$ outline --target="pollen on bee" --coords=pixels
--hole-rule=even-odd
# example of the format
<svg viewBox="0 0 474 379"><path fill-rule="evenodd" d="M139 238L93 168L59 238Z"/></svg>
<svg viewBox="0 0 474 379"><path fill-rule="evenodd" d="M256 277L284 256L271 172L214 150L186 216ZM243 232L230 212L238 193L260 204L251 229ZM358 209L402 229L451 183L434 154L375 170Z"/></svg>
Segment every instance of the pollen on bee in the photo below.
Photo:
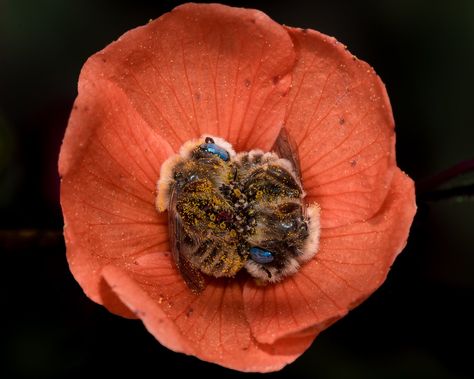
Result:
<svg viewBox="0 0 474 379"><path fill-rule="evenodd" d="M172 255L190 263L194 270L181 271L184 279L188 283L202 282L202 278L186 278L194 272L215 277L234 277L243 268L253 277L258 286L276 282L298 270L301 264L312 258L319 248L319 206L315 204L307 206L304 201L304 193L299 176L298 159L257 150L236 154L229 143L217 137L204 136L199 139L185 143L178 154L163 163L158 184L157 211L169 210L170 235ZM250 253L254 246L272 257L269 261L261 260ZM175 264L181 270L179 260ZM284 148L279 151L290 151Z"/></svg>

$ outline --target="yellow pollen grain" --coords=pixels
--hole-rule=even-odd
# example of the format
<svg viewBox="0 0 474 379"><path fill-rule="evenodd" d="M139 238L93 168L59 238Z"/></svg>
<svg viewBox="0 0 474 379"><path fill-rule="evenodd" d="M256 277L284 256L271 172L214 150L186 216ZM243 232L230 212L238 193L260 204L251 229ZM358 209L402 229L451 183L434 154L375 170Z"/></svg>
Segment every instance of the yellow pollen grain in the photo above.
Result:
<svg viewBox="0 0 474 379"><path fill-rule="evenodd" d="M267 282L264 281L260 279L256 278L257 279L254 279L255 284L260 287L263 287L267 285Z"/></svg>
<svg viewBox="0 0 474 379"><path fill-rule="evenodd" d="M233 229L232 229L229 234L230 234L230 236L234 238L234 236L235 238L237 234L235 230Z"/></svg>
<svg viewBox="0 0 474 379"><path fill-rule="evenodd" d="M210 214L209 218L210 218L211 221L215 221L216 217L214 214Z"/></svg>
<svg viewBox="0 0 474 379"><path fill-rule="evenodd" d="M233 191L233 192L236 197L240 197L242 195L241 191L237 188L236 187Z"/></svg>
<svg viewBox="0 0 474 379"><path fill-rule="evenodd" d="M215 228L216 226L216 224L215 223L211 221L211 222L208 223L208 227L211 228Z"/></svg>
<svg viewBox="0 0 474 379"><path fill-rule="evenodd" d="M221 229L225 229L226 227L226 226L225 222L221 222L219 226L220 226Z"/></svg>

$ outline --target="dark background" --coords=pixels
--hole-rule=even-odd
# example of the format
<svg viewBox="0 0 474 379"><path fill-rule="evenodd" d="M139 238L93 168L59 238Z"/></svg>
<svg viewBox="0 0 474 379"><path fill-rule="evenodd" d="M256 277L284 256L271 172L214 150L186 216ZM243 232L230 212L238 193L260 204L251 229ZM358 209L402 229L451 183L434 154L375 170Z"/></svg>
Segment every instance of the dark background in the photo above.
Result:
<svg viewBox="0 0 474 379"><path fill-rule="evenodd" d="M131 28L141 25L173 8L180 1L158 1L0 0L0 282L2 318L0 330L0 377L60 377L101 374L163 377L165 369L180 373L190 368L194 377L210 376L239 377L244 375L166 350L148 334L140 322L127 320L111 314L86 298L68 270L61 233L62 221L58 198L57 156L73 100L80 68L87 58ZM472 365L474 261L474 197L455 197L434 201L431 195L419 192L419 208L406 249L395 263L386 283L367 301L321 335L303 356L280 372L267 376L279 378L295 375L304 378L466 378L474 376ZM308 27L336 37L360 58L369 62L383 79L390 95L397 125L397 150L399 166L418 182L461 161L474 158L474 1L459 1L300 1L223 1L228 4L261 9L278 22L293 26Z"/></svg>

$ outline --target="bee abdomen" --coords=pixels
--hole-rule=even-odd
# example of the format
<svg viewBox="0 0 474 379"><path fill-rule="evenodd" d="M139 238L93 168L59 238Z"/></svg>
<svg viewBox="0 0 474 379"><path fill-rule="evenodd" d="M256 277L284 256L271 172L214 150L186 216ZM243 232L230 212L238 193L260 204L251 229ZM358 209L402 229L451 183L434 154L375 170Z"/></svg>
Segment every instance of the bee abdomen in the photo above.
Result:
<svg viewBox="0 0 474 379"><path fill-rule="evenodd" d="M215 277L232 277L245 265L246 258L238 254L237 247L236 245L226 244L218 244L217 242L213 243L209 241L202 243L196 251L192 259L193 263L198 267L206 274Z"/></svg>
<svg viewBox="0 0 474 379"><path fill-rule="evenodd" d="M268 166L259 168L253 171L246 181L244 187L245 192L250 198L258 200L261 198L278 198L285 197L298 198L302 195L302 190L299 184L288 171L277 166L269 165Z"/></svg>

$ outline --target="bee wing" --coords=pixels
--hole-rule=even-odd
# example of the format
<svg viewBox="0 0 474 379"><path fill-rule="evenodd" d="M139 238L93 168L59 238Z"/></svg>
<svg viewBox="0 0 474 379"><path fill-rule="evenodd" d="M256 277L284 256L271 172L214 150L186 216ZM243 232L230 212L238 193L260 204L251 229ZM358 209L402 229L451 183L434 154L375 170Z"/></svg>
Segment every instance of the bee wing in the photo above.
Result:
<svg viewBox="0 0 474 379"><path fill-rule="evenodd" d="M278 136L273 146L272 150L279 155L279 157L289 160L292 164L295 170L296 175L301 185L301 169L297 145L295 140L290 136L286 128L282 127ZM308 218L307 207L303 204L302 210L303 214L306 219Z"/></svg>
<svg viewBox="0 0 474 379"><path fill-rule="evenodd" d="M192 253L194 246L198 246L198 241L194 241L186 232L179 216L176 210L176 204L177 198L176 189L174 186L171 190L168 212L168 222L170 241L170 249L176 265L187 285L194 293L199 293L203 291L206 286L206 282L202 273L198 269L193 266L187 257Z"/></svg>
<svg viewBox="0 0 474 379"><path fill-rule="evenodd" d="M272 148L272 152L273 151L281 158L285 158L291 162L295 170L297 176L301 181L301 171L298 150L297 144L294 140L289 134L286 128L282 127L278 136Z"/></svg>

